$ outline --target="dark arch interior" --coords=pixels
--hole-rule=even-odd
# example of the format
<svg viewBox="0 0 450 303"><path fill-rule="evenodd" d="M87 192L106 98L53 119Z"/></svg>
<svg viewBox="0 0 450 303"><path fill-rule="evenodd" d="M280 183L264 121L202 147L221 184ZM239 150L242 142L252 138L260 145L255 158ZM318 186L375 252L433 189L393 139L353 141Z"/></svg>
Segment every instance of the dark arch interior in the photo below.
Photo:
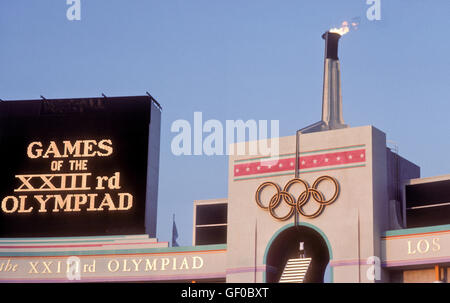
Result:
<svg viewBox="0 0 450 303"><path fill-rule="evenodd" d="M268 269L266 275L267 282L272 283L278 282L288 259L295 258L299 258L300 254L299 249L299 243L304 241L305 257L311 257L312 260L304 281L306 283L323 283L324 279L325 270L330 258L327 245L325 241L319 233L313 229L305 226L293 226L281 232L273 242L269 249L266 262Z"/></svg>

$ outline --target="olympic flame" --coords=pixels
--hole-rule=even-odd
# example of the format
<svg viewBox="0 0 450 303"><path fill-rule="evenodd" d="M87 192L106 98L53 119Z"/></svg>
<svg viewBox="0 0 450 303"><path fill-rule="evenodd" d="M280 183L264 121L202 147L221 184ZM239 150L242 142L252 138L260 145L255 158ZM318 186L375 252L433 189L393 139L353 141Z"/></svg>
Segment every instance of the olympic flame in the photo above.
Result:
<svg viewBox="0 0 450 303"><path fill-rule="evenodd" d="M349 23L348 21L343 21L340 28L333 28L328 31L331 33L336 33L342 36L349 32L351 27L355 30L359 29L358 28L358 24L360 24L356 21L353 21Z"/></svg>

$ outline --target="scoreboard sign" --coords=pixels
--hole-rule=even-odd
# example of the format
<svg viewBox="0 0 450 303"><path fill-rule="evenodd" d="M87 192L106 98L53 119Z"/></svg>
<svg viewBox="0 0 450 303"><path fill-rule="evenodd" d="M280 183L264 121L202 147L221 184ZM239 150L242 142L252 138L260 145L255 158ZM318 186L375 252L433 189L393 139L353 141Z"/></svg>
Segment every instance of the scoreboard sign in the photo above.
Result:
<svg viewBox="0 0 450 303"><path fill-rule="evenodd" d="M78 236L153 233L156 226L156 214L159 150L160 113L150 96L132 97L15 101L0 102L0 159L1 163L0 180L0 237Z"/></svg>

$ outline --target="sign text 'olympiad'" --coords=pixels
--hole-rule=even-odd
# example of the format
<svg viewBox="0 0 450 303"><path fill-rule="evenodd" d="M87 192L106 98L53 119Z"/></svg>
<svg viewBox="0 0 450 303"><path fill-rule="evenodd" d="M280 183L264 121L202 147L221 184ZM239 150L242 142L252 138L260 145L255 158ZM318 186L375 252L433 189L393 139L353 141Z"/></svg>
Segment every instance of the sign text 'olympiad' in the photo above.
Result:
<svg viewBox="0 0 450 303"><path fill-rule="evenodd" d="M98 195L95 191L114 190L121 190L120 172L116 172L111 176L92 176L88 168L89 158L104 157L112 156L114 150L112 140L108 139L100 140L82 140L70 141L66 140L61 142L50 141L48 144L38 141L31 142L26 149L27 157L31 159L49 159L51 173L45 172L38 174L19 174L14 176L20 184L13 191L17 194L4 197L1 202L1 211L7 213L56 212L104 211L120 211L129 210L133 205L133 195L125 192L116 192L112 194L108 192ZM72 173L58 173L62 168L68 169ZM76 193L80 191L94 191L93 193ZM53 194L41 194L38 192L49 192ZM32 195L23 194L28 192L36 193Z"/></svg>

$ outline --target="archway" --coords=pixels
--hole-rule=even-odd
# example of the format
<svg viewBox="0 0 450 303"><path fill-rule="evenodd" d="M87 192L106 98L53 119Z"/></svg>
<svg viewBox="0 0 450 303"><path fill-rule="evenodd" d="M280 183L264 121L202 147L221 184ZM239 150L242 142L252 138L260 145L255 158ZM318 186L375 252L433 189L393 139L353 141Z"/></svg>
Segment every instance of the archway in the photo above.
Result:
<svg viewBox="0 0 450 303"><path fill-rule="evenodd" d="M304 280L305 283L320 283L324 282L325 272L330 259L332 258L332 253L327 238L319 229L312 225L305 223L301 223L296 226L289 224L278 231L269 242L264 257L264 262L267 266L265 278L265 282L274 283L278 282L288 259L295 258L299 258L300 253L299 248L299 243L303 241L305 250L305 257L311 257L312 260Z"/></svg>

